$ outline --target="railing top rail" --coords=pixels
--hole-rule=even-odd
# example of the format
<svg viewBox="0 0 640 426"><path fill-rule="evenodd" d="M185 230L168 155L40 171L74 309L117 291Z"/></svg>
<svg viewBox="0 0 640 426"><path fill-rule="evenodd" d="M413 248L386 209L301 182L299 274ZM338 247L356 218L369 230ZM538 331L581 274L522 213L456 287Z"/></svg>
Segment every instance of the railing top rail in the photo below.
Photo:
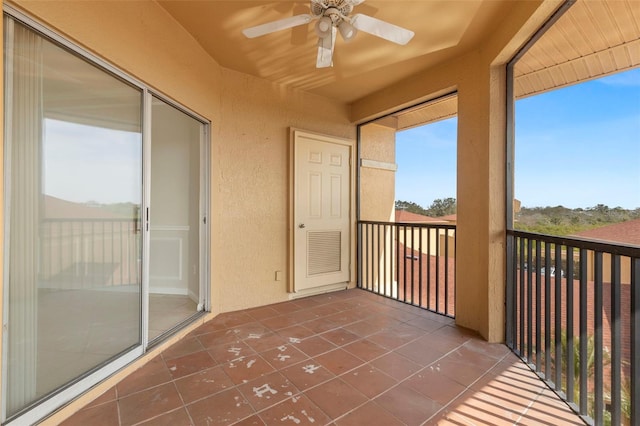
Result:
<svg viewBox="0 0 640 426"><path fill-rule="evenodd" d="M457 225L449 224L443 224L427 223L405 222L389 222L379 221L359 220L358 223L361 224L386 225L405 226L409 227L422 228L430 228L451 229L455 230Z"/></svg>
<svg viewBox="0 0 640 426"><path fill-rule="evenodd" d="M640 246L628 245L618 243L597 241L584 238L561 236L554 236L536 233L514 230L507 230L507 235L538 240L548 243L567 246L575 248L592 250L602 252L611 253L616 255L627 256L635 258L640 258Z"/></svg>
<svg viewBox="0 0 640 426"><path fill-rule="evenodd" d="M132 222L139 221L139 219L131 218L43 218L41 222Z"/></svg>

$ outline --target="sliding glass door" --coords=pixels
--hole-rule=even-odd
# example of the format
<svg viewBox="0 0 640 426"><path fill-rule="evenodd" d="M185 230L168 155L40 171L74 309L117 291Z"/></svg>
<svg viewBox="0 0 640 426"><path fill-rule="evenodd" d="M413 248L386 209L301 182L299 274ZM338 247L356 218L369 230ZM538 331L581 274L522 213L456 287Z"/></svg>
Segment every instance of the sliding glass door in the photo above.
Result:
<svg viewBox="0 0 640 426"><path fill-rule="evenodd" d="M10 18L6 23L7 45L11 47L5 65L8 116L5 120L5 174L7 181L6 211L9 236L5 249L5 321L8 325L4 363L6 416L11 416L35 401L141 343L141 260L140 215L142 196L142 91L107 73L63 49Z"/></svg>
<svg viewBox="0 0 640 426"><path fill-rule="evenodd" d="M205 214L201 200L207 197L202 190L201 161L203 157L201 151L204 127L202 123L155 96L151 99L151 154L150 177L151 190L150 203L149 280L149 340L155 340L204 308L201 292L201 267L200 263L202 224Z"/></svg>
<svg viewBox="0 0 640 426"><path fill-rule="evenodd" d="M206 122L158 97L136 81L86 53L36 31L7 15L4 20L5 117L4 126L5 223L3 297L2 411L0 420L30 425L144 353L150 342L157 342L205 309L207 272L207 175Z"/></svg>

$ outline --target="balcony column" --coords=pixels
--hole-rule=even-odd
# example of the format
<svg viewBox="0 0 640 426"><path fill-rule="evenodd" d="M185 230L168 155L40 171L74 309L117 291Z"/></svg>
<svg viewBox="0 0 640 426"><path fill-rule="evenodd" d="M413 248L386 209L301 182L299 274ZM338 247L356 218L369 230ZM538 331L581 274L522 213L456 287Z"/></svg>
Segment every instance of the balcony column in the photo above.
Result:
<svg viewBox="0 0 640 426"><path fill-rule="evenodd" d="M476 330L491 343L504 341L505 295L505 232L506 228L505 205L505 187L506 163L505 159L506 99L505 66L490 66L479 54L469 62L475 63L460 81L458 95L457 212L456 295L456 324Z"/></svg>

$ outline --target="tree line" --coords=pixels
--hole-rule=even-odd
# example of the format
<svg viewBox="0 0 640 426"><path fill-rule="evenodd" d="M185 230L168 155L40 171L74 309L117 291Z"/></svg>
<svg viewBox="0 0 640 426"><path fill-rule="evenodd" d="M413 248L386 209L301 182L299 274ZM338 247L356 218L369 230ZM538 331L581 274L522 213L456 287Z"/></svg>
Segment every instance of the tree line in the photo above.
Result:
<svg viewBox="0 0 640 426"><path fill-rule="evenodd" d="M625 209L621 207L610 208L602 203L592 207L571 209L563 206L548 207L535 207L531 208L523 207L514 216L514 228L523 231L554 235L569 235L586 230L597 228L612 224L640 218L640 208L632 209Z"/></svg>
<svg viewBox="0 0 640 426"><path fill-rule="evenodd" d="M446 198L434 200L428 208L424 208L415 202L399 200L395 202L395 208L398 210L404 210L413 213L436 218L457 213L456 212L457 204L455 198Z"/></svg>
<svg viewBox="0 0 640 426"><path fill-rule="evenodd" d="M514 214L514 228L523 231L562 236L574 234L586 230L626 221L640 218L640 208L632 209L625 209L621 207L612 207L602 204L598 204L592 207L571 209L563 206L529 207L523 207ZM395 202L395 208L422 215L433 217L440 217L456 213L457 202L455 198L435 199L429 207L425 208L415 202L399 200Z"/></svg>

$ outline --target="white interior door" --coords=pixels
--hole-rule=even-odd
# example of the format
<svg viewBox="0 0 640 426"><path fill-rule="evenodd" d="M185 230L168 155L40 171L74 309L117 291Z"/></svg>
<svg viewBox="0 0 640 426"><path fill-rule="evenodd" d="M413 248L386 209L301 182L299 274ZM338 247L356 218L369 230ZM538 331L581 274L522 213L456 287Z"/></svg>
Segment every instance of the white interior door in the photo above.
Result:
<svg viewBox="0 0 640 426"><path fill-rule="evenodd" d="M296 292L349 282L350 236L350 158L351 148L347 141L296 131L294 135L294 188L295 193L294 206L294 288Z"/></svg>

